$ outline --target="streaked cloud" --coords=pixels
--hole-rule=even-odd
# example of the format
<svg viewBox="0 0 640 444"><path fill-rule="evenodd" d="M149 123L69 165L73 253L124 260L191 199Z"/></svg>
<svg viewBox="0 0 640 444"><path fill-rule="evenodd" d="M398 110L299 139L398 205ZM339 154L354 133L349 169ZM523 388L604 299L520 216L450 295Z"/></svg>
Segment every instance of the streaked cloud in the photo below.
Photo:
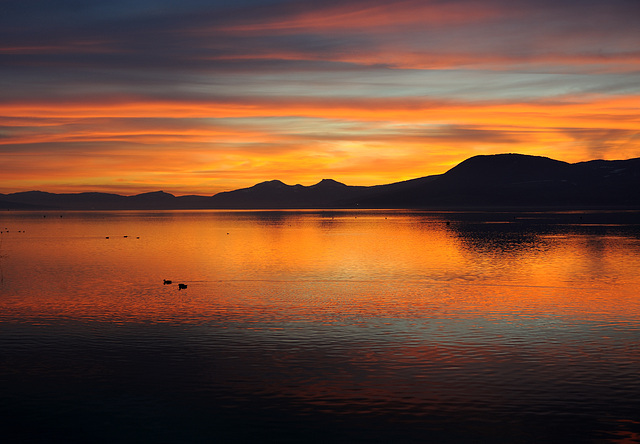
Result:
<svg viewBox="0 0 640 444"><path fill-rule="evenodd" d="M439 173L474 154L517 152L548 156L568 161L640 157L639 81L640 4L634 0L591 1L471 0L341 1L244 0L232 3L190 0L177 1L52 2L41 0L4 1L0 24L0 193L30 189L63 190L111 190L130 193L160 189L171 192L209 194L276 178L292 183L312 184L327 176L352 184L378 184Z"/></svg>

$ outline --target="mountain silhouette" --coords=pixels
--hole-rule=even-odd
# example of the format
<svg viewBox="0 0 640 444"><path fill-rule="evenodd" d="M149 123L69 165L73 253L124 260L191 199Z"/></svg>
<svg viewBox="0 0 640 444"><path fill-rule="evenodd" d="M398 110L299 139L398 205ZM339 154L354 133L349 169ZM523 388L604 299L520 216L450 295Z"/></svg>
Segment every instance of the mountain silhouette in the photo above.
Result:
<svg viewBox="0 0 640 444"><path fill-rule="evenodd" d="M160 191L147 193L131 196L124 196L116 194L94 192L59 194L36 191L31 191L4 195L0 195L0 209L33 209L51 210L55 209L74 210L97 210L138 209L202 209L210 207L210 197L200 196L185 196L177 197L171 194ZM22 206L20 208L14 207L16 205Z"/></svg>
<svg viewBox="0 0 640 444"><path fill-rule="evenodd" d="M640 206L640 159L620 161L609 161L599 160L572 164L543 157L514 154L500 154L471 157L445 173L407 188L395 190L395 185L389 185L389 191L383 195L373 195L360 202L364 207L484 207L547 206L560 207L593 206Z"/></svg>
<svg viewBox="0 0 640 444"><path fill-rule="evenodd" d="M284 209L343 208L445 208L534 207L575 208L605 207L616 208L640 208L640 158L613 161L597 160L572 164L544 157L516 154L476 155L464 161L443 174L430 176L389 184L373 186L349 186L331 179L325 179L312 186L288 185L278 180L262 182L251 187L219 193L213 196L176 196L161 191L129 196L105 193L58 194L34 191L0 195L0 209L67 209L71 210L152 209Z"/></svg>
<svg viewBox="0 0 640 444"><path fill-rule="evenodd" d="M260 183L251 187L217 194L211 198L212 205L216 208L252 208L256 209L275 208L323 208L336 206L345 207L352 200L367 194L369 187L348 186L331 179L324 179L313 186L288 185L278 180L274 180Z"/></svg>

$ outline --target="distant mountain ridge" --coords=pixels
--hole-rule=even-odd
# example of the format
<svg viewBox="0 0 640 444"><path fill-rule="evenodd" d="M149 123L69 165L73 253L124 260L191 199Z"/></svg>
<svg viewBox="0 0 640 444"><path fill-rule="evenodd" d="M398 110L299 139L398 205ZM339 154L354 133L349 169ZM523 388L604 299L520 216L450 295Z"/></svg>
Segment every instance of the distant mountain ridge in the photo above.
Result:
<svg viewBox="0 0 640 444"><path fill-rule="evenodd" d="M515 154L498 154L471 157L444 173L390 184L373 186L349 186L331 179L325 179L312 186L288 185L278 180L262 182L251 187L218 193L212 196L176 196L160 191L131 196L103 193L58 194L35 191L7 194L0 194L0 208L14 210L45 209L74 210L154 209L290 209L355 208L432 208L527 207L605 207L640 208L640 158L613 161L597 160L572 164L544 157Z"/></svg>

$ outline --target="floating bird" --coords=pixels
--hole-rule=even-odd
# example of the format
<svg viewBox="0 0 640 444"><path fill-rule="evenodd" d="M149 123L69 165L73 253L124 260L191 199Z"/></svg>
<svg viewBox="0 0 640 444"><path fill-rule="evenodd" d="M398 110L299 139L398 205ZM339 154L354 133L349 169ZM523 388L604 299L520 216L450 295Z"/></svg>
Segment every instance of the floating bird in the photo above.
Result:
<svg viewBox="0 0 640 444"><path fill-rule="evenodd" d="M172 280L168 280L164 279L163 281L163 285L167 285L172 284Z"/></svg>
<svg viewBox="0 0 640 444"><path fill-rule="evenodd" d="M187 285L185 284L180 283L182 284L178 284L178 288L179 290L186 289L187 287Z"/></svg>

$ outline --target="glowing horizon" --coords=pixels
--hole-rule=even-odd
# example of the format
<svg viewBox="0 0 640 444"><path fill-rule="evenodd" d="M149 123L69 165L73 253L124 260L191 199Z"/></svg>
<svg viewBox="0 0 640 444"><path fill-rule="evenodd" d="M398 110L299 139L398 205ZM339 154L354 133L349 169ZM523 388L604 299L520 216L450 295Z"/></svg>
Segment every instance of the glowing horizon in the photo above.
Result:
<svg viewBox="0 0 640 444"><path fill-rule="evenodd" d="M376 185L442 173L473 155L511 152L545 156L568 162L640 157L640 59L637 3L621 0L606 2L491 0L486 2L406 0L392 3L355 0L322 2L267 0L245 0L234 3L189 1L82 2L67 7L35 0L28 2L12 1L0 21L2 71L0 77L0 194L38 189L51 192L104 191L128 195L161 190L177 195L210 195L278 178L288 184L310 185L328 177L350 185Z"/></svg>

